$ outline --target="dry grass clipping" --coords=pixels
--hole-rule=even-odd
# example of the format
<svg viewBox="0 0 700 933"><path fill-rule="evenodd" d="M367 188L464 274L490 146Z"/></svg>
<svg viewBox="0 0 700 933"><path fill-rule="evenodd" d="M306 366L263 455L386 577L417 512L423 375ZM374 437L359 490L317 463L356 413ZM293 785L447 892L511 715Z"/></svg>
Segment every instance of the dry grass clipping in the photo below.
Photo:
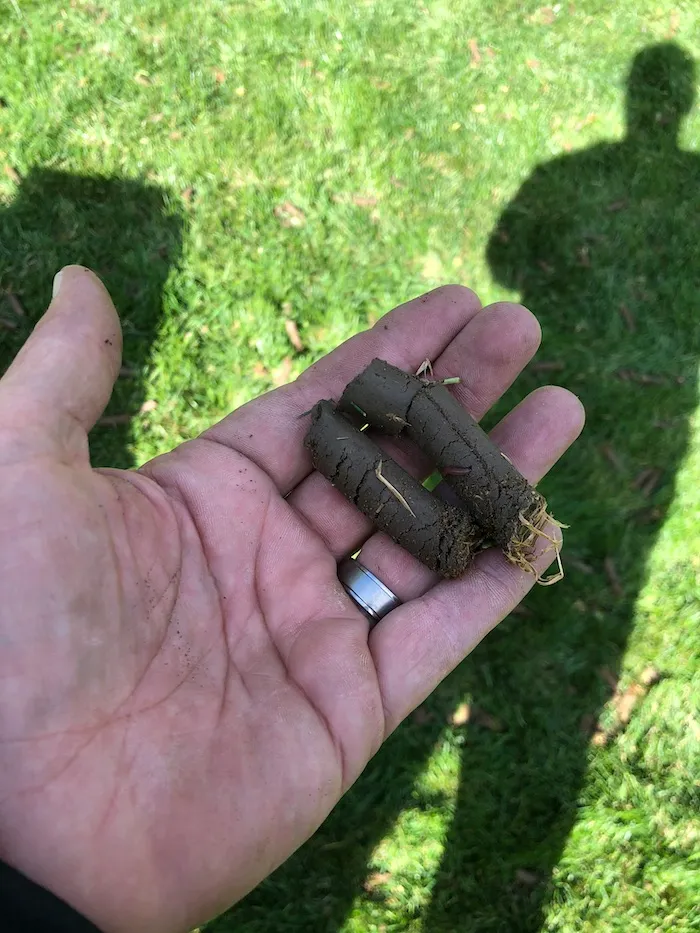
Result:
<svg viewBox="0 0 700 933"><path fill-rule="evenodd" d="M375 470L375 474L380 481L391 493L410 514L415 518L415 514L405 498L382 473L382 469L383 461L380 460Z"/></svg>

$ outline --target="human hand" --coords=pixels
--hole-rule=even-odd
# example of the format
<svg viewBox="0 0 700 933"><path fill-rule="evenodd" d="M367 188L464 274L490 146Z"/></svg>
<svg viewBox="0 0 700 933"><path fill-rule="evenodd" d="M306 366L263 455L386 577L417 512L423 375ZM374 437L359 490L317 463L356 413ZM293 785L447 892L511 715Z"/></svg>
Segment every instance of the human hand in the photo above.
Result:
<svg viewBox="0 0 700 933"><path fill-rule="evenodd" d="M185 931L239 899L312 834L390 732L527 592L534 579L508 564L499 551L483 552L462 580L440 581L383 535L373 534L368 521L312 468L302 444L308 421L298 417L320 398L335 396L376 355L411 371L430 357L437 377L462 376L455 393L477 419L495 402L535 352L540 338L536 319L521 307L502 303L482 311L474 294L460 287L442 288L397 309L310 368L297 381L251 402L202 435L134 472L90 469L86 436L106 404L119 369L121 341L118 317L102 284L87 270L70 266L49 309L0 385L0 856L72 904L107 933ZM579 400L563 389L546 387L533 393L495 428L493 439L531 482L538 481L580 432L584 418ZM362 561L405 601L372 630L337 582L336 560L362 546ZM551 552L539 558L539 570L551 561Z"/></svg>

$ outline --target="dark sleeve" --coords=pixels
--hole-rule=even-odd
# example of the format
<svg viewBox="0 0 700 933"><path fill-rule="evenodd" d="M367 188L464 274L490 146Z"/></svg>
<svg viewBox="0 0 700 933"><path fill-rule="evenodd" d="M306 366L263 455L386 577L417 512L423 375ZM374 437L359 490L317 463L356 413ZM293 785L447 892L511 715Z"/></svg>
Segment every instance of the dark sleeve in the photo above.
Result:
<svg viewBox="0 0 700 933"><path fill-rule="evenodd" d="M0 929L5 933L99 933L97 928L68 905L47 890L34 883L10 866L0 860Z"/></svg>

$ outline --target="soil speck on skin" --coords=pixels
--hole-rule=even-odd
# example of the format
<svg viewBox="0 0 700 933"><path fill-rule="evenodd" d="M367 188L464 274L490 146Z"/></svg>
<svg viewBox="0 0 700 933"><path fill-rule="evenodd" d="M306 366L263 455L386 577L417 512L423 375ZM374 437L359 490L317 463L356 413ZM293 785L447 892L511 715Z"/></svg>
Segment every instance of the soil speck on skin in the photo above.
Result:
<svg viewBox="0 0 700 933"><path fill-rule="evenodd" d="M104 342L105 344L106 345L111 346L113 345L112 341L108 338L106 338Z"/></svg>

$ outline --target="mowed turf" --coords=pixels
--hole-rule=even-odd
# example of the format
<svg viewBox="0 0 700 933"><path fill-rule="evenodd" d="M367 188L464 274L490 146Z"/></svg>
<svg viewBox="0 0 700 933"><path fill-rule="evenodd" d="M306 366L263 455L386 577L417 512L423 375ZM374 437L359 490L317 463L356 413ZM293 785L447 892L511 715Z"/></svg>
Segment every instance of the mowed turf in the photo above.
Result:
<svg viewBox="0 0 700 933"><path fill-rule="evenodd" d="M121 311L125 333L125 367L104 422L92 435L95 463L131 465L169 448L252 396L292 378L333 346L406 299L446 280L471 285L487 302L506 297L524 301L543 322L543 349L488 423L536 386L557 381L578 392L590 412L580 443L541 485L557 516L568 523L565 582L534 593L393 736L318 834L246 900L210 926L217 933L424 931L428 933L625 933L700 930L700 597L700 430L697 383L700 342L700 116L693 102L700 54L700 10L691 2L480 3L445 0L119 2L0 0L0 366L5 366L49 300L52 275L63 262L88 263L104 277Z"/></svg>

